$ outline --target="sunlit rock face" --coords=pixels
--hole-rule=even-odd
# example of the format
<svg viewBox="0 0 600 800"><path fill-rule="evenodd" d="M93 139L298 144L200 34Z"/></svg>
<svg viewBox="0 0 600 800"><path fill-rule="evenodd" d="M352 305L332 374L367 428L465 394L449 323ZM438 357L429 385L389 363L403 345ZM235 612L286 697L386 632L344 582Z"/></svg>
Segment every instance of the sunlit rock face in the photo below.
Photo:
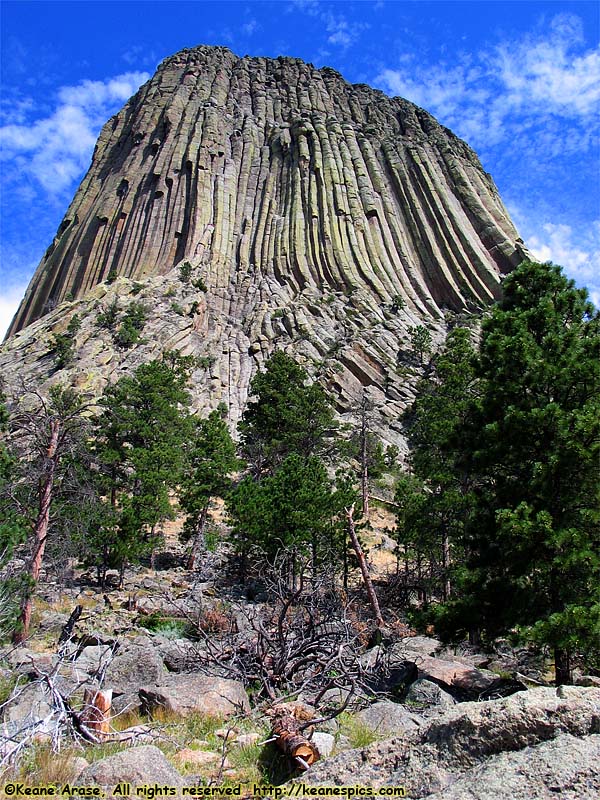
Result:
<svg viewBox="0 0 600 800"><path fill-rule="evenodd" d="M30 285L8 335L26 329L8 349L23 356L27 327L37 320L36 335L62 328L75 311L81 316L117 297L122 304L133 286L150 303L152 314L141 345L123 354L86 320L77 336L79 369L95 370L87 385L96 390L118 366L126 368L171 346L209 360L195 393L199 407L226 399L235 418L245 401L251 375L274 348L289 349L332 389L343 412L368 388L378 405L385 404L391 420L410 395L410 383L398 368L398 352L407 346L409 328L425 323L441 339L445 313L478 310L498 296L501 275L521 261L521 244L490 176L484 172L475 152L423 110L400 98L392 99L364 85L349 85L337 72L291 59L239 58L225 48L201 47L181 52L163 62L152 79L102 129L90 167ZM191 281L183 284L176 275L183 261L191 265Z"/></svg>

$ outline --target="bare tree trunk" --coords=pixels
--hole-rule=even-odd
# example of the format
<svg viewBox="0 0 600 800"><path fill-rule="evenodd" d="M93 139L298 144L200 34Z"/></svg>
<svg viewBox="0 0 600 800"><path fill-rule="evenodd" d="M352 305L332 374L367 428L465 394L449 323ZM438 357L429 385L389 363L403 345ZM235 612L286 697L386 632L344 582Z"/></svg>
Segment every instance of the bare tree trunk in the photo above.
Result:
<svg viewBox="0 0 600 800"><path fill-rule="evenodd" d="M103 691L86 688L84 692L84 707L79 717L81 724L85 726L95 737L99 742L104 740L110 735L110 726L112 699L113 690L105 690Z"/></svg>
<svg viewBox="0 0 600 800"><path fill-rule="evenodd" d="M58 460L58 444L61 425L59 419L51 419L50 424L50 439L46 454L48 461L47 471L40 484L39 501L39 509L34 528L34 545L32 558L28 573L33 584L22 604L19 619L19 628L13 635L13 644L21 644L28 638L33 604L33 588L37 582L42 566L48 532L50 509L53 497L54 478Z"/></svg>
<svg viewBox="0 0 600 800"><path fill-rule="evenodd" d="M451 591L451 587L449 575L450 559L450 545L448 533L445 525L442 532L442 555L443 577L443 600L446 601L449 599Z"/></svg>
<svg viewBox="0 0 600 800"><path fill-rule="evenodd" d="M561 648L554 648L555 672L555 686L566 685L570 685L572 682L572 677L570 653L567 649Z"/></svg>
<svg viewBox="0 0 600 800"><path fill-rule="evenodd" d="M361 546L356 533L353 516L354 510L354 504L349 508L345 509L348 525L348 530L351 542L359 563L363 579L378 628L384 627L384 623L379 604L369 572L364 552Z"/></svg>
<svg viewBox="0 0 600 800"><path fill-rule="evenodd" d="M369 510L368 477L368 463L367 440L367 402L364 396L361 408L361 478L362 500L362 512L364 517L368 518Z"/></svg>
<svg viewBox="0 0 600 800"><path fill-rule="evenodd" d="M186 569L190 571L194 570L196 561L200 552L205 551L205 539L204 534L208 512L209 504L208 501L201 511L193 542L191 551L187 562Z"/></svg>

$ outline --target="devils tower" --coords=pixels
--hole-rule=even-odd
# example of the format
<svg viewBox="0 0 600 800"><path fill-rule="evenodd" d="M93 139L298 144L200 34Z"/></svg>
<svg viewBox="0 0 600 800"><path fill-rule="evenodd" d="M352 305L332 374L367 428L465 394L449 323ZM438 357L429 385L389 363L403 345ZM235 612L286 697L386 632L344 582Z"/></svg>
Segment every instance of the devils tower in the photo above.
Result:
<svg viewBox="0 0 600 800"><path fill-rule="evenodd" d="M154 75L102 129L90 167L33 278L10 329L0 370L8 363L36 364L38 378L44 376L44 342L77 312L85 321L77 337L77 369L66 373L67 381L94 390L114 372L172 346L203 359L203 373L196 376L198 405L212 405L224 398L236 414L244 404L251 375L274 348L289 349L314 368L338 397L341 412L368 386L392 419L407 393L396 360L411 327L425 322L434 333L444 328L444 314L481 309L498 296L501 277L521 260L520 241L490 176L484 171L474 151L422 109L401 98L391 98L365 85L350 85L332 68L318 69L295 58L240 58L225 48L199 46L164 60ZM134 350L120 351L88 319L112 301L123 306L133 293L148 305L151 314L142 344ZM183 285L175 276L185 262L195 280Z"/></svg>

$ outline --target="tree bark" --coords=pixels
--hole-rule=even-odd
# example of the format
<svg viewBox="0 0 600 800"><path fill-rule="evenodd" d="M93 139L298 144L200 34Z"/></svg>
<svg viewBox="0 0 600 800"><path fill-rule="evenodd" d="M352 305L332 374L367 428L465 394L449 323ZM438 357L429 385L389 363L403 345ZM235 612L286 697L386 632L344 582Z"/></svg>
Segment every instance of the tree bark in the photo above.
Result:
<svg viewBox="0 0 600 800"><path fill-rule="evenodd" d="M300 732L300 722L288 714L278 714L273 718L272 729L273 734L276 738L276 746L285 754L296 761L298 765L305 769L315 763L320 757L317 747Z"/></svg>
<svg viewBox="0 0 600 800"><path fill-rule="evenodd" d="M22 604L19 619L19 628L13 635L13 644L21 644L28 638L33 604L33 588L37 582L42 567L48 531L50 511L53 496L54 478L58 461L58 447L61 424L58 419L51 419L50 424L50 439L46 454L48 461L47 472L41 481L39 493L39 509L34 528L34 545L31 563L28 572L33 584Z"/></svg>
<svg viewBox="0 0 600 800"><path fill-rule="evenodd" d="M187 562L186 569L190 571L194 570L196 561L200 552L205 550L205 541L204 534L208 512L209 505L207 501L200 514L189 557Z"/></svg>
<svg viewBox="0 0 600 800"><path fill-rule="evenodd" d="M361 423L361 476L362 498L362 512L364 517L368 518L369 512L368 473L367 433L366 412L366 407L363 403Z"/></svg>
<svg viewBox="0 0 600 800"><path fill-rule="evenodd" d="M571 661L568 649L558 648L554 648L555 672L555 683L557 686L564 685L570 685L572 681Z"/></svg>
<svg viewBox="0 0 600 800"><path fill-rule="evenodd" d="M451 587L449 575L450 559L450 545L448 533L445 525L442 534L442 556L443 578L443 600L446 601L449 599L451 591Z"/></svg>
<svg viewBox="0 0 600 800"><path fill-rule="evenodd" d="M79 716L80 723L91 732L98 741L104 741L110 734L110 726L112 699L112 690L107 690L103 691L86 688L84 692L84 706Z"/></svg>
<svg viewBox="0 0 600 800"><path fill-rule="evenodd" d="M354 504L349 508L345 509L348 525L348 530L350 539L358 560L365 586L378 628L383 627L385 623L384 622L377 597L370 575L364 552L361 546L356 533L353 516L354 510Z"/></svg>

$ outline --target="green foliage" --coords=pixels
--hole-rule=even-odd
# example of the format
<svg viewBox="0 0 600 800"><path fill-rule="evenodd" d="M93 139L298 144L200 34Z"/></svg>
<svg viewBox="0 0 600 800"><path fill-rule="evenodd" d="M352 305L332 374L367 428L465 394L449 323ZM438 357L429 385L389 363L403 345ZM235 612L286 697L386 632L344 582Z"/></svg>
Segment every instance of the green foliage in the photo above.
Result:
<svg viewBox="0 0 600 800"><path fill-rule="evenodd" d="M395 295L392 299L390 309L393 313L397 313L402 310L406 308L406 303L404 299L401 295Z"/></svg>
<svg viewBox="0 0 600 800"><path fill-rule="evenodd" d="M101 488L99 495L108 499L97 516L97 522L88 540L88 548L103 571L114 564L122 570L128 562L138 560L153 549L157 540L156 526L163 520L173 516L168 492L178 484L184 460L184 443L190 438L191 424L186 409L189 404L189 396L185 389L190 366L189 359L181 359L171 352L163 361L153 361L139 367L132 376L124 376L116 383L108 387L100 401L102 411L95 424L95 451Z"/></svg>
<svg viewBox="0 0 600 800"><path fill-rule="evenodd" d="M338 540L340 529L337 518L344 506L350 502L348 489L334 490L324 465L319 459L313 456L306 458L295 452L285 458L273 474L259 481L250 476L243 479L227 499L227 506L233 526L233 535L239 552L246 552L251 547L257 548L271 561L282 550L289 550L295 553L311 553L316 561L322 552L334 549Z"/></svg>
<svg viewBox="0 0 600 800"><path fill-rule="evenodd" d="M0 439L0 571L4 568L12 556L15 546L25 539L25 521L15 508L11 495L12 486L15 475L16 458L5 442ZM0 581L0 639L9 635L12 631L16 622L18 607L18 596L17 585L14 579L7 578ZM8 428L9 416L3 392L0 390L0 434L3 438Z"/></svg>
<svg viewBox="0 0 600 800"><path fill-rule="evenodd" d="M57 368L61 369L66 367L73 363L75 351L75 336L81 327L81 319L76 313L71 319L64 334L54 334L52 342L53 351Z"/></svg>
<svg viewBox="0 0 600 800"><path fill-rule="evenodd" d="M216 410L212 411L206 419L195 419L191 440L188 445L186 469L181 481L180 496L180 505L186 514L183 533L186 539L194 535L203 534L209 502L212 497L225 497L231 488L230 474L238 468L239 464L236 454L236 447L232 439L224 419L226 407L221 406Z"/></svg>
<svg viewBox="0 0 600 800"><path fill-rule="evenodd" d="M600 509L598 494L598 466L600 454L600 316L581 289L565 278L557 265L525 262L504 281L504 297L484 324L478 368L482 396L459 432L465 451L462 467L475 482L476 504L463 537L468 559L457 577L459 593L440 613L439 626L444 635L457 634L475 626L490 636L516 629L525 638L552 646L558 658L574 652L585 652L597 644L600 627Z"/></svg>
<svg viewBox="0 0 600 800"><path fill-rule="evenodd" d="M243 453L250 461L256 474L266 471L271 471L289 455L295 453L305 458L323 451L335 428L332 407L322 387L315 383L307 385L308 377L306 371L289 356L277 350L266 363L264 371L256 374L251 383L250 390L255 399L249 402L242 418L239 428Z"/></svg>
<svg viewBox="0 0 600 800"><path fill-rule="evenodd" d="M478 385L474 371L475 355L467 329L456 328L449 333L443 351L433 360L433 373L418 384L416 400L407 414L408 434L411 450L409 460L414 476L401 477L396 490L396 501L400 507L397 516L397 540L401 544L407 572L411 561L416 570L416 582L429 593L439 597L448 594L451 561L461 554L459 539L470 504L470 484L458 467L464 444L458 433L478 395Z"/></svg>
<svg viewBox="0 0 600 800"><path fill-rule="evenodd" d="M171 310L178 315L183 316L185 316L185 311L183 307L177 302L172 302L171 305Z"/></svg>
<svg viewBox="0 0 600 800"><path fill-rule="evenodd" d="M148 316L149 310L144 304L134 301L132 301L128 306L122 319L121 325L115 333L113 337L116 344L123 349L127 349L139 341L140 337L140 333L144 326Z"/></svg>
<svg viewBox="0 0 600 800"><path fill-rule="evenodd" d="M432 337L430 332L423 324L409 329L410 340L412 349L414 356L418 359L419 363L423 364L426 356L430 354L432 350Z"/></svg>
<svg viewBox="0 0 600 800"><path fill-rule="evenodd" d="M111 284L115 282L118 276L117 271L114 267L110 269L108 274L106 278L106 282L107 284Z"/></svg>
<svg viewBox="0 0 600 800"><path fill-rule="evenodd" d="M208 370L213 366L216 361L216 357L211 355L205 356L197 357L196 362L198 367L202 369Z"/></svg>
<svg viewBox="0 0 600 800"><path fill-rule="evenodd" d="M116 326L118 319L119 309L118 302L115 298L106 309L106 310L98 314L96 320L99 327L109 329L111 332Z"/></svg>
<svg viewBox="0 0 600 800"><path fill-rule="evenodd" d="M192 282L192 286L200 291L204 292L205 294L208 290L208 288L205 283L203 279L200 277L193 281Z"/></svg>
<svg viewBox="0 0 600 800"><path fill-rule="evenodd" d="M179 268L179 277L182 283L189 283L191 278L192 270L192 264L188 261L184 261Z"/></svg>

